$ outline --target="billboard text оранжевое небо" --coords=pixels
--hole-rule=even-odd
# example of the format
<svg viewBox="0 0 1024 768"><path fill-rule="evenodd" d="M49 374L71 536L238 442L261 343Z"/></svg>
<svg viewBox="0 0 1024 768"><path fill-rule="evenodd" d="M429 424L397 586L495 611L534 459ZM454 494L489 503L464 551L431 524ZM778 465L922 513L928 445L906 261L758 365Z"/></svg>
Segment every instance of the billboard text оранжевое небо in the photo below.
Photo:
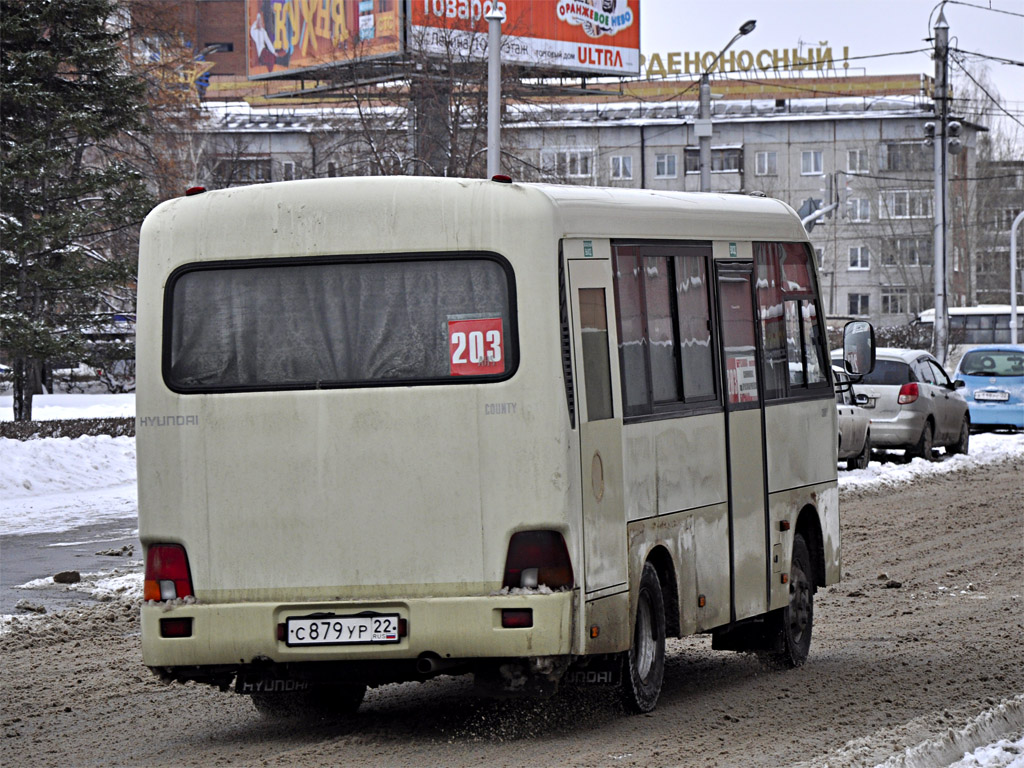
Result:
<svg viewBox="0 0 1024 768"><path fill-rule="evenodd" d="M597 74L636 75L640 72L639 0L411 0L405 17L406 4L398 0L247 0L249 78L286 77L335 64L402 54L406 45L410 52L455 59L485 59L487 51L487 21L483 17L495 7L506 16L502 26L502 61L507 63Z"/></svg>

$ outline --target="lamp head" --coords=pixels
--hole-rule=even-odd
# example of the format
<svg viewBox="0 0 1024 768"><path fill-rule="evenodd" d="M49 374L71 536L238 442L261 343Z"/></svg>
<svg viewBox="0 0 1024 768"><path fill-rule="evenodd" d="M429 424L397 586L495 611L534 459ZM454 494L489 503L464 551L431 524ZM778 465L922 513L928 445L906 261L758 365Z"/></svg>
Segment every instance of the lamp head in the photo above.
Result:
<svg viewBox="0 0 1024 768"><path fill-rule="evenodd" d="M742 35L747 35L755 29L756 25L756 20L749 20L741 26L739 30Z"/></svg>

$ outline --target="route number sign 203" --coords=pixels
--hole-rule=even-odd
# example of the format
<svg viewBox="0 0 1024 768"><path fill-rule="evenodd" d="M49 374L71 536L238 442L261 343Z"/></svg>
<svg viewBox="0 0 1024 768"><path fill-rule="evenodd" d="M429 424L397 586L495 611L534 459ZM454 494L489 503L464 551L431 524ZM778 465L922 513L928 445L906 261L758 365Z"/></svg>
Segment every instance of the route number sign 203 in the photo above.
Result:
<svg viewBox="0 0 1024 768"><path fill-rule="evenodd" d="M449 320L448 328L450 372L454 375L490 375L503 373L505 369L503 343L502 321L500 317L458 320Z"/></svg>

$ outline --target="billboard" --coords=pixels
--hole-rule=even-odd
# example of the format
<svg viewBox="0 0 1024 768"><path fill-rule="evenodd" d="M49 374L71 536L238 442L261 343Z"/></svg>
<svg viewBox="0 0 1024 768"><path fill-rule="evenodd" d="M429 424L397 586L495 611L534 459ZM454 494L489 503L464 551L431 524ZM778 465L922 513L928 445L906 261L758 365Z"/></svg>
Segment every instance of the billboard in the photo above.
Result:
<svg viewBox="0 0 1024 768"><path fill-rule="evenodd" d="M502 63L611 75L638 75L640 71L640 41L639 0L410 0L410 47L441 56L452 49L469 52L472 58L486 57L487 22L483 17L495 7L506 16L502 26Z"/></svg>
<svg viewBox="0 0 1024 768"><path fill-rule="evenodd" d="M332 65L418 52L433 56L486 59L488 22L483 17L493 9L504 12L502 54L503 63L601 75L635 76L640 73L639 0L246 0L248 78L293 77Z"/></svg>
<svg viewBox="0 0 1024 768"><path fill-rule="evenodd" d="M329 65L402 53L402 0L246 0L247 62L249 79L296 76Z"/></svg>

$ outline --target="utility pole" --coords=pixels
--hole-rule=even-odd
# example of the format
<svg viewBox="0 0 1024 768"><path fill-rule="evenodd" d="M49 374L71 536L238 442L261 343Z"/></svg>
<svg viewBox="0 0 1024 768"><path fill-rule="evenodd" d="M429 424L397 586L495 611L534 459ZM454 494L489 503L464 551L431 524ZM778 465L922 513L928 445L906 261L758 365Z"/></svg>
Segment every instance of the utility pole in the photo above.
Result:
<svg viewBox="0 0 1024 768"><path fill-rule="evenodd" d="M756 20L749 20L742 25L737 33L716 56L709 66L705 68L700 77L699 96L699 118L694 123L694 134L698 138L699 149L700 192L710 192L711 152L712 122L711 117L711 92L709 74L714 68L728 49L741 37L750 33L756 26Z"/></svg>
<svg viewBox="0 0 1024 768"><path fill-rule="evenodd" d="M934 265L933 269L934 285L934 303L935 315L932 351L937 360L945 366L948 343L948 319L946 301L945 259L946 253L946 205L947 171L946 152L949 97L948 66L948 43L949 27L941 8L934 30L935 89L936 127L936 139L934 143L935 184L934 199Z"/></svg>
<svg viewBox="0 0 1024 768"><path fill-rule="evenodd" d="M485 14L488 25L488 87L487 148L487 179L500 173L500 131L501 109L501 66L500 59L501 37L501 26L505 18L504 13L496 9Z"/></svg>

